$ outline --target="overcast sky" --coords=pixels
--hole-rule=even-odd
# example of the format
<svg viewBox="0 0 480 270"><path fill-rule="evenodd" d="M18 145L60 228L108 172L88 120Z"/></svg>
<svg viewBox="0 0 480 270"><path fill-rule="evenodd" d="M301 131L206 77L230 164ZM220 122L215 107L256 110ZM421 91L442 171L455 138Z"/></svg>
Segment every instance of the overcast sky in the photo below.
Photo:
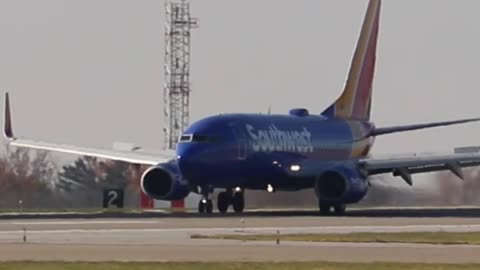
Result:
<svg viewBox="0 0 480 270"><path fill-rule="evenodd" d="M0 0L0 90L11 90L15 131L20 136L87 146L110 147L113 141L126 141L157 149L163 145L163 107L164 1L153 0ZM200 20L200 28L195 30L192 39L192 72L191 121L222 112L265 112L270 104L273 113L284 113L293 107L303 106L318 114L339 95L344 83L367 4L367 0L192 0L192 14ZM479 0L387 0L383 2L372 119L379 126L437 121L480 116L479 95L480 31ZM455 145L480 145L480 123L378 138L373 153L450 151Z"/></svg>

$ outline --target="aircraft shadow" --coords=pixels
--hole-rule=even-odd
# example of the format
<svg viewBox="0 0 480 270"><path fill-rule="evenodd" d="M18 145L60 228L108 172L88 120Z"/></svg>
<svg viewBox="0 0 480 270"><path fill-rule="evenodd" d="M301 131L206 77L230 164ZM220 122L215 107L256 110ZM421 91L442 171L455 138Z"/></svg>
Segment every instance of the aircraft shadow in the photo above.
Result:
<svg viewBox="0 0 480 270"><path fill-rule="evenodd" d="M423 217L428 218L444 218L448 217L455 218L480 218L480 208L411 208L405 209L394 208L390 209L356 209L348 211L342 216L353 218L366 218L370 217L381 218L419 218ZM320 217L336 217L336 215L323 216L318 211L310 210L305 210L285 211L277 210L275 211L247 211L241 214L231 213L222 214L218 213L207 214L189 213L182 213L162 214L157 217L171 217L200 218L198 217L211 218L240 217Z"/></svg>
<svg viewBox="0 0 480 270"><path fill-rule="evenodd" d="M232 213L220 214L222 213L202 214L194 212L178 212L170 213L154 211L147 211L140 213L114 213L110 212L100 213L78 213L76 214L46 213L37 214L33 213L23 213L12 215L0 215L0 220L17 219L67 219L84 218L88 219L103 218L214 218L222 218L261 217L316 217L320 218L331 217L338 217L335 215L323 216L318 211L312 210L274 210L256 211L250 210L240 214ZM450 218L480 218L480 208L408 208L354 209L349 210L343 217L356 218Z"/></svg>

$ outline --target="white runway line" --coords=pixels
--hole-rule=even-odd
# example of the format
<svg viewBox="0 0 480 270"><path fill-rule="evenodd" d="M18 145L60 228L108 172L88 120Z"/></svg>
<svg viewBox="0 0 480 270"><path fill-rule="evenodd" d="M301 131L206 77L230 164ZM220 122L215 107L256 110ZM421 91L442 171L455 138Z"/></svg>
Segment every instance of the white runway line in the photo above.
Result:
<svg viewBox="0 0 480 270"><path fill-rule="evenodd" d="M172 233L176 232L185 233L240 233L245 234L268 233L275 233L279 230L282 234L289 233L299 234L304 233L363 233L384 233L407 232L480 232L480 223L473 225L418 225L396 226L335 226L313 227L272 227L220 228L170 228L120 229L60 229L38 230L27 230L31 233L47 234L48 233L143 233L147 232L160 233ZM0 231L0 234L7 234L15 232L20 232L23 230L8 230ZM25 225L29 223L23 223L19 222L18 225ZM73 224L80 224L78 223L70 223ZM39 224L37 223L30 223L32 224Z"/></svg>
<svg viewBox="0 0 480 270"><path fill-rule="evenodd" d="M77 220L75 221L25 221L19 222L17 221L0 223L0 227L2 225L78 225L99 224L160 224L163 222L157 221L153 221L144 220L142 221L130 220Z"/></svg>

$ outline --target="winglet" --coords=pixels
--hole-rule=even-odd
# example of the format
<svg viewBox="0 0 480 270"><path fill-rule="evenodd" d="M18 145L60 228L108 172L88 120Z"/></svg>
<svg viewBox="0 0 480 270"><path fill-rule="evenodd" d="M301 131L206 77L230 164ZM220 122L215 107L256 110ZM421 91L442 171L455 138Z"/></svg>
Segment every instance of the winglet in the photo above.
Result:
<svg viewBox="0 0 480 270"><path fill-rule="evenodd" d="M11 140L14 139L12 124L11 117L10 102L9 98L9 94L10 93L6 92L5 97L5 101L4 124L4 135L7 139Z"/></svg>

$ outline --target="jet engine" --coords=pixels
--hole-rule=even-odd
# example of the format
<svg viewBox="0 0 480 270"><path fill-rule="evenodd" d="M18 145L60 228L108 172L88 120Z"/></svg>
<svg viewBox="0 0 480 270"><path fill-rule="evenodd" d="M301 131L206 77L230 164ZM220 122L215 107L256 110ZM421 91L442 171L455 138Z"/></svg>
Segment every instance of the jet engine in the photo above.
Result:
<svg viewBox="0 0 480 270"><path fill-rule="evenodd" d="M324 172L317 177L315 181L315 191L317 196L320 200L335 203L355 203L361 200L366 194L368 190L368 184L365 176L355 169L345 168L335 168Z"/></svg>
<svg viewBox="0 0 480 270"><path fill-rule="evenodd" d="M141 190L150 197L159 200L168 200L166 201L180 200L188 196L191 190L188 181L184 179L175 161L170 161L172 162L158 164L147 169L143 174L141 178Z"/></svg>

